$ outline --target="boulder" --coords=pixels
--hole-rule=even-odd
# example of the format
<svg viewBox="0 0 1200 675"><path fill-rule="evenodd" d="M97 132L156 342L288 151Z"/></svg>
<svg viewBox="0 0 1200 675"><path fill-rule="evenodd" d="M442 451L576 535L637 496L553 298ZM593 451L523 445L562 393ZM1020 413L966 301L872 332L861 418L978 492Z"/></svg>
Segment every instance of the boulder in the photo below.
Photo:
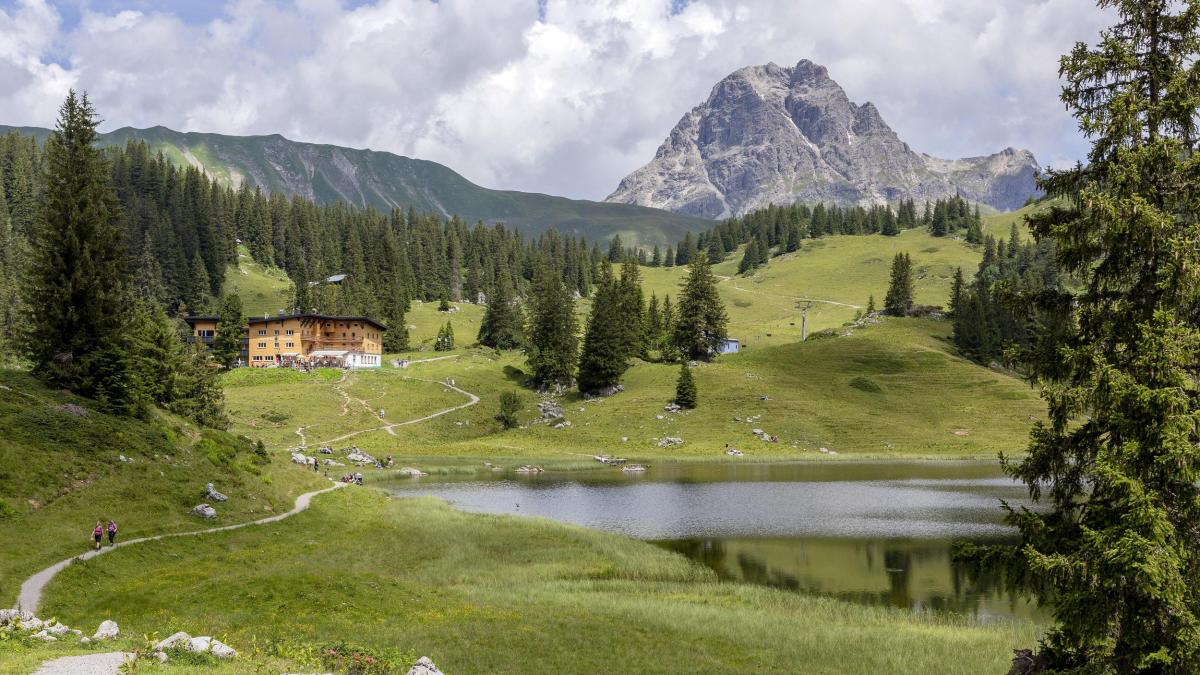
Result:
<svg viewBox="0 0 1200 675"><path fill-rule="evenodd" d="M169 661L169 657L165 652L161 651L157 651L153 653L153 657L161 663L165 664Z"/></svg>
<svg viewBox="0 0 1200 675"><path fill-rule="evenodd" d="M192 514L205 519L215 519L217 515L216 510L207 503L203 503L198 505L191 510Z"/></svg>
<svg viewBox="0 0 1200 675"><path fill-rule="evenodd" d="M398 472L399 475L415 477L428 476L429 474L420 470L416 468L410 467L402 467Z"/></svg>
<svg viewBox="0 0 1200 675"><path fill-rule="evenodd" d="M559 429L569 428L573 426L572 422L568 420L564 420L552 426L554 427L552 428Z"/></svg>
<svg viewBox="0 0 1200 675"><path fill-rule="evenodd" d="M195 653L204 653L210 651L213 639L209 636L200 636L191 638L190 639L185 647L187 651Z"/></svg>
<svg viewBox="0 0 1200 675"><path fill-rule="evenodd" d="M48 642L53 641L57 641L56 636L50 635L46 630L42 630L32 635L33 638Z"/></svg>
<svg viewBox="0 0 1200 675"><path fill-rule="evenodd" d="M89 644L93 641L91 639L85 636L86 637L81 637L79 641L80 644Z"/></svg>
<svg viewBox="0 0 1200 675"><path fill-rule="evenodd" d="M221 642L219 640L212 639L210 651L216 658L224 659L232 658L237 656L237 651Z"/></svg>
<svg viewBox="0 0 1200 675"><path fill-rule="evenodd" d="M22 630L35 631L42 629L45 625L43 621L35 617L31 616L20 621L18 628Z"/></svg>
<svg viewBox="0 0 1200 675"><path fill-rule="evenodd" d="M104 620L99 626L92 638L97 640L106 639L112 639L117 637L120 633L119 628L117 623L111 620Z"/></svg>
<svg viewBox="0 0 1200 675"><path fill-rule="evenodd" d="M564 411L562 407L552 401L543 401L538 404L538 408L541 413L543 419L550 420L561 418L564 416Z"/></svg>
<svg viewBox="0 0 1200 675"><path fill-rule="evenodd" d="M67 626L57 622L46 625L45 632L55 636L59 636L68 633L71 629Z"/></svg>
<svg viewBox="0 0 1200 675"><path fill-rule="evenodd" d="M219 502L224 502L228 500L227 496L221 493L216 490L213 483L207 483L205 488L204 497L209 500Z"/></svg>
<svg viewBox="0 0 1200 675"><path fill-rule="evenodd" d="M374 457L356 448L352 448L346 457L348 461L360 464L375 464L376 460Z"/></svg>
<svg viewBox="0 0 1200 675"><path fill-rule="evenodd" d="M684 443L683 439L676 437L668 437L658 440L657 446L661 448L675 447Z"/></svg>
<svg viewBox="0 0 1200 675"><path fill-rule="evenodd" d="M156 643L153 648L156 651L162 651L167 650L184 645L191 640L191 636L185 632L180 631Z"/></svg>
<svg viewBox="0 0 1200 675"><path fill-rule="evenodd" d="M0 626L3 626L11 624L21 619L21 612L15 609L0 609Z"/></svg>
<svg viewBox="0 0 1200 675"><path fill-rule="evenodd" d="M428 656L422 656L412 667L406 675L441 675L441 672Z"/></svg>
<svg viewBox="0 0 1200 675"><path fill-rule="evenodd" d="M291 455L291 462L303 465L311 465L316 461L315 458L308 457L301 453L297 452L293 452Z"/></svg>
<svg viewBox="0 0 1200 675"><path fill-rule="evenodd" d="M663 407L666 412L675 413L681 412L684 409L679 405L672 402Z"/></svg>

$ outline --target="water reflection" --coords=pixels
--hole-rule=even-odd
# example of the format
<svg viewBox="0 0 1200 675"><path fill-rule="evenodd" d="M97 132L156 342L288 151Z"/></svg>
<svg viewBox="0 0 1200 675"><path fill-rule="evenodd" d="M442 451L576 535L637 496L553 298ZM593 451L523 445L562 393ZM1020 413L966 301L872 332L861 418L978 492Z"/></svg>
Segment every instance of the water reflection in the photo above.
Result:
<svg viewBox="0 0 1200 675"><path fill-rule="evenodd" d="M1038 615L1037 608L1001 588L994 580L969 581L964 571L951 562L952 542L998 540L1012 535L1002 522L999 499L1021 504L1026 492L990 462L849 462L841 463L659 465L642 475L624 474L617 470L519 476L502 473L396 481L387 485L398 496L432 495L442 497L464 510L546 517L653 541L711 567L721 578L837 597L866 604L961 613L983 618Z"/></svg>

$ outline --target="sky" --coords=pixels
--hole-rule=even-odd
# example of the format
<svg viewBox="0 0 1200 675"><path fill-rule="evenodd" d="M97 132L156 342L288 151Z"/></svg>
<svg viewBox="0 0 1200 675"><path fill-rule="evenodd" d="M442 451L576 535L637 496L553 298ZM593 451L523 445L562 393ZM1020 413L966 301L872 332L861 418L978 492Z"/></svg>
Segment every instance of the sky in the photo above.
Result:
<svg viewBox="0 0 1200 675"><path fill-rule="evenodd" d="M625 175L652 159L657 148L685 112L704 101L717 81L740 67L773 62L787 67L805 58L826 66L854 102L874 102L889 125L914 149L947 158L988 154L1010 146L1032 150L1042 165L1062 166L1083 158L1087 145L1059 99L1058 58L1077 41L1093 43L1110 18L1087 0L311 0L0 0L0 124L50 126L68 89L87 91L104 121L100 129L162 125L178 130L241 134L281 134L292 139L383 150L443 163L480 185L592 199L605 198Z"/></svg>

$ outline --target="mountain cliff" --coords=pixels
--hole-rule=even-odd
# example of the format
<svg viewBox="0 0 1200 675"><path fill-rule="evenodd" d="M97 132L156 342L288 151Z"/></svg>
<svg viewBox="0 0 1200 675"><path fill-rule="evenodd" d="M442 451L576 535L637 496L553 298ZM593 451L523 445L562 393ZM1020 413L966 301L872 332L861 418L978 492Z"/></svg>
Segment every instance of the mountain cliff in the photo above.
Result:
<svg viewBox="0 0 1200 675"><path fill-rule="evenodd" d="M803 59L793 69L770 64L739 69L717 84L706 101L683 116L649 163L624 178L607 200L614 203L637 204L711 219L733 216L774 203L819 202L844 204L892 202L910 197L919 202L961 193L966 198L1003 210L1018 208L1037 191L1033 178L1037 163L1031 152L1009 148L991 155L947 161L914 151L890 128L872 103L854 104L823 67Z"/></svg>
<svg viewBox="0 0 1200 675"><path fill-rule="evenodd" d="M100 135L100 145L122 145L131 140L141 140L180 166L197 166L223 183L237 187L246 182L265 191L302 196L323 204L341 200L360 207L370 206L385 213L394 208L415 208L418 212L461 216L465 221L503 222L530 235L554 228L564 234L584 235L591 241L605 240L618 233L625 242L652 244L678 241L688 231L696 232L711 227L711 223L696 217L634 205L569 199L545 194L488 189L475 184L444 165L390 153L293 141L279 135L247 136L180 132L159 126L146 129L125 127ZM44 140L50 130L37 127L0 127L0 134L12 130Z"/></svg>

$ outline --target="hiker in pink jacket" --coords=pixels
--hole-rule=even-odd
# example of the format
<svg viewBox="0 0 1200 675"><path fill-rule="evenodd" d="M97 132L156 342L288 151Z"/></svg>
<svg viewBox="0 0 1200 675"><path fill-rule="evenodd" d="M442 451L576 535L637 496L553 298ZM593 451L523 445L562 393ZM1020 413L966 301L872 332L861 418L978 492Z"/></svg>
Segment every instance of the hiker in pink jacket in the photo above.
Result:
<svg viewBox="0 0 1200 675"><path fill-rule="evenodd" d="M104 530L101 521L97 521L93 531L93 537L95 545L95 550L99 550L101 547L101 542Z"/></svg>
<svg viewBox="0 0 1200 675"><path fill-rule="evenodd" d="M107 524L107 531L108 539L110 546L114 545L116 535L118 530L117 525L114 521L110 519Z"/></svg>

